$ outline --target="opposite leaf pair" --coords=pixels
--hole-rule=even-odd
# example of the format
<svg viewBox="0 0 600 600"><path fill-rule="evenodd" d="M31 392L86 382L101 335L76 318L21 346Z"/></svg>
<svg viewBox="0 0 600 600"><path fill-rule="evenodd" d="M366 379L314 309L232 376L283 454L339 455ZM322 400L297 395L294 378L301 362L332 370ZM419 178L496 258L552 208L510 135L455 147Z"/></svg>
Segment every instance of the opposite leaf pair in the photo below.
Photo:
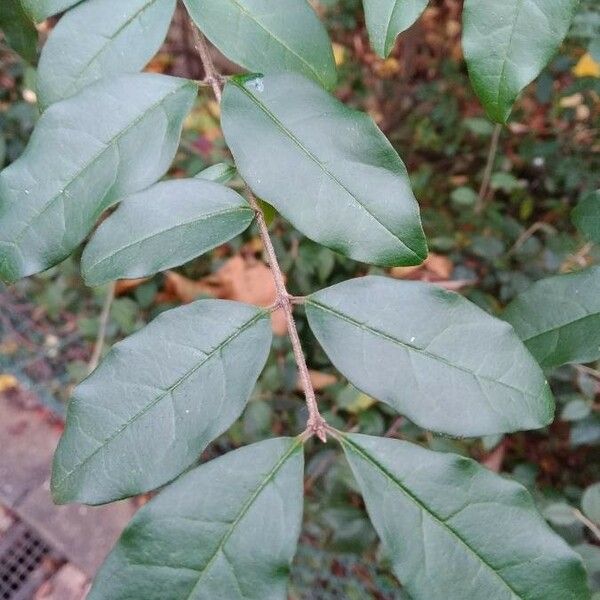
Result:
<svg viewBox="0 0 600 600"><path fill-rule="evenodd" d="M337 434L364 496L367 509L399 579L415 600L439 600L471 598L546 600L581 600L586 594L584 571L578 557L562 540L553 534L536 510L527 490L490 472L469 459L432 452L409 443L354 434ZM135 597L150 600L284 600L287 596L287 578L301 529L303 473L302 439L278 438L241 448L188 472L139 511L108 558L95 581L89 600L123 600Z"/></svg>
<svg viewBox="0 0 600 600"><path fill-rule="evenodd" d="M11 281L47 269L67 257L85 238L105 208L123 200L123 206L100 229L84 260L84 274L91 284L123 277L150 275L164 268L177 266L228 240L248 226L250 214L246 202L232 191L202 182L169 182L146 189L165 173L177 148L183 120L190 109L197 89L193 82L160 75L140 74L101 80L72 97L52 105L43 113L24 155L0 174L0 279ZM241 174L257 194L272 205L307 236L354 259L385 266L419 264L428 251L406 168L396 152L370 118L345 106L312 81L294 73L230 80L225 89L222 110L223 131ZM197 238L198 228L210 222L213 231L204 238ZM127 229L135 220L133 240L127 238ZM137 263L142 247L146 251L141 265ZM209 207L208 196L217 195Z"/></svg>
<svg viewBox="0 0 600 600"><path fill-rule="evenodd" d="M227 301L202 300L164 313L143 330L113 347L100 367L76 389L68 408L67 427L56 454L52 484L55 499L61 502L78 501L97 504L145 492L166 483L191 465L211 441L226 430L240 416L270 350L271 336L267 311ZM359 388L385 402L423 427L452 435L475 436L542 427L552 420L554 401L542 373L508 324L490 316L458 295L425 283L396 281L379 277L367 277L338 284L307 297L306 306L310 325L334 365Z"/></svg>

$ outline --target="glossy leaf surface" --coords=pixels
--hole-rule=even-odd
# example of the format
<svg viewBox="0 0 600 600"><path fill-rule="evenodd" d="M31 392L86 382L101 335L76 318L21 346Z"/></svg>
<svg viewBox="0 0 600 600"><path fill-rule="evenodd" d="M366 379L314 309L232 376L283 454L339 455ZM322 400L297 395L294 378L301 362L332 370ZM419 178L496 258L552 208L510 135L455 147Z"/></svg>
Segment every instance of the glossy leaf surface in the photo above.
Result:
<svg viewBox="0 0 600 600"><path fill-rule="evenodd" d="M84 251L82 258L82 272L88 285L98 285L116 279L145 277L161 271L181 265L226 242L245 230L254 219L254 212L241 196L229 188L207 180L195 179L179 179L157 183L152 187L124 199L117 210L101 224Z"/></svg>
<svg viewBox="0 0 600 600"><path fill-rule="evenodd" d="M393 48L396 39L399 34L407 29L417 20L428 4L428 0L363 0L366 22L371 43L375 51L383 58L387 57Z"/></svg>
<svg viewBox="0 0 600 600"><path fill-rule="evenodd" d="M337 74L330 40L324 27L306 0L200 0L183 0L194 21L211 42L228 58L248 70L263 73L298 72L319 82L329 89L336 84Z"/></svg>
<svg viewBox="0 0 600 600"><path fill-rule="evenodd" d="M94 373L77 387L68 407L67 426L56 453L52 478L52 493L57 502L103 503L151 490L171 480L196 461L207 444L227 429L242 412L268 354L272 336L268 312L241 303L213 300L200 300L189 305L163 313L142 330L114 346Z"/></svg>
<svg viewBox="0 0 600 600"><path fill-rule="evenodd" d="M6 41L10 47L31 64L35 64L37 57L37 51L38 33L32 21L24 10L20 0L2 0L0 7L0 29L3 33Z"/></svg>
<svg viewBox="0 0 600 600"><path fill-rule="evenodd" d="M576 227L587 237L592 241L596 243L600 243L600 190L587 194L578 204L572 212L572 220Z"/></svg>
<svg viewBox="0 0 600 600"><path fill-rule="evenodd" d="M395 280L371 276L344 282L318 292L308 297L306 307L310 326L331 361L355 386L371 396L388 404L424 428L458 436L476 436L543 427L552 420L554 404L551 391L539 367L520 341L510 326L488 314L459 295L430 284Z"/></svg>
<svg viewBox="0 0 600 600"><path fill-rule="evenodd" d="M100 81L71 98L55 104L42 115L23 155L0 174L0 279L10 281L47 269L67 257L86 236L101 213L122 196L135 192L152 184L166 172L178 146L182 123L197 93L195 84L185 80L155 74L136 74Z"/></svg>
<svg viewBox="0 0 600 600"><path fill-rule="evenodd" d="M489 117L496 122L505 123L509 116L514 102L521 90L538 76L557 50L568 30L579 0L466 0L463 9L463 48L472 84Z"/></svg>
<svg viewBox="0 0 600 600"><path fill-rule="evenodd" d="M553 367L568 363L586 363L600 358L600 267L594 267L577 272L551 277L538 281L515 299L507 308L503 316L514 328L538 362L545 367Z"/></svg>
<svg viewBox="0 0 600 600"><path fill-rule="evenodd" d="M394 572L415 600L481 600L587 600L589 596L584 569L579 556L556 534L552 532L537 511L530 495L521 485L500 477L469 459L450 454L433 452L403 441L353 434L343 436L342 442L346 456L362 491L369 514L392 562Z"/></svg>
<svg viewBox="0 0 600 600"><path fill-rule="evenodd" d="M24 9L35 21L39 22L49 17L64 11L79 3L82 0L19 0L21 3Z"/></svg>
<svg viewBox="0 0 600 600"><path fill-rule="evenodd" d="M419 264L426 256L427 250L416 203L405 166L391 145L367 115L350 109L309 80L297 75L286 74L233 80L226 85L222 105L222 125L226 140L234 155L238 170L256 194L274 207L297 228L312 239L354 259L385 266Z"/></svg>
<svg viewBox="0 0 600 600"><path fill-rule="evenodd" d="M241 448L203 465L184 475L141 509L127 528L99 573L88 600L128 600L136 598L147 600L266 600L285 600L287 596L287 576L300 533L303 495L303 461L302 444L298 439L278 438Z"/></svg>
<svg viewBox="0 0 600 600"><path fill-rule="evenodd" d="M157 51L164 40L175 8L175 0L87 0L66 14L52 31L43 49L38 70L38 100L42 108L73 95L88 85L104 77L136 72L142 69Z"/></svg>

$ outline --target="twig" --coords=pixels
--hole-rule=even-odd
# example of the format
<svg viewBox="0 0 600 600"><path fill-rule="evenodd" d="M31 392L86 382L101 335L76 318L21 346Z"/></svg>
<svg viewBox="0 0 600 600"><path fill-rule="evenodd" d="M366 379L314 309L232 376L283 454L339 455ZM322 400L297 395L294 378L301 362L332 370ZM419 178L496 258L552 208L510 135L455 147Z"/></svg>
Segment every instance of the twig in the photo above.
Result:
<svg viewBox="0 0 600 600"><path fill-rule="evenodd" d="M389 429L385 432L384 437L396 437L399 430L402 426L404 422L404 417L398 416L393 422Z"/></svg>
<svg viewBox="0 0 600 600"><path fill-rule="evenodd" d="M316 435L321 441L326 442L327 438L327 428L326 423L319 411L314 390L293 315L292 301L285 285L285 280L274 249L264 214L251 190L246 186L248 202L256 214L256 220L272 274L275 282L277 305L284 311L288 332L304 393L309 415L307 423L307 433ZM210 83L216 98L220 103L222 96L222 78L216 70L204 37L192 22L195 44L205 70L206 81Z"/></svg>
<svg viewBox="0 0 600 600"><path fill-rule="evenodd" d="M217 100L220 104L222 98L221 79L214 66L214 64L204 37L197 28L193 22L190 22L195 45L198 52L205 71L205 81L210 84Z"/></svg>
<svg viewBox="0 0 600 600"><path fill-rule="evenodd" d="M477 201L475 207L475 213L480 214L483 210L485 206L485 199L487 195L498 147L499 139L502 127L499 123L494 128L491 141L486 164L483 177L479 191Z"/></svg>
<svg viewBox="0 0 600 600"><path fill-rule="evenodd" d="M594 522L589 519L578 509L574 508L573 510L574 516L592 532L596 538L600 541L600 529Z"/></svg>
<svg viewBox="0 0 600 600"><path fill-rule="evenodd" d="M544 231L546 233L551 234L555 234L557 233L555 228L548 224L543 222L536 222L523 232L519 236L512 247L511 247L507 253L507 257L511 255L520 249L527 240L535 233L540 230Z"/></svg>
<svg viewBox="0 0 600 600"><path fill-rule="evenodd" d="M91 374L97 367L101 357L104 345L111 307L115 296L116 286L116 282L111 282L107 291L100 316L99 328L92 355L88 364L88 374Z"/></svg>
<svg viewBox="0 0 600 600"><path fill-rule="evenodd" d="M584 365L574 365L575 369L580 372L583 373L587 374L599 380L600 380L600 371L597 370Z"/></svg>

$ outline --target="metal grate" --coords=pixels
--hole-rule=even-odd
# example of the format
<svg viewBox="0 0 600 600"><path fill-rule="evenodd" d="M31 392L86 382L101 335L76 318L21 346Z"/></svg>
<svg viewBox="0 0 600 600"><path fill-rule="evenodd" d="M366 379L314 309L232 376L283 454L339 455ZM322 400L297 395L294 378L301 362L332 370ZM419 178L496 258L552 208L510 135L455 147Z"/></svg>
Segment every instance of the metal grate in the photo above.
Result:
<svg viewBox="0 0 600 600"><path fill-rule="evenodd" d="M31 530L21 522L16 522L0 540L0 600L28 600L33 597L33 592L46 577L43 566L43 560L50 555L51 549Z"/></svg>

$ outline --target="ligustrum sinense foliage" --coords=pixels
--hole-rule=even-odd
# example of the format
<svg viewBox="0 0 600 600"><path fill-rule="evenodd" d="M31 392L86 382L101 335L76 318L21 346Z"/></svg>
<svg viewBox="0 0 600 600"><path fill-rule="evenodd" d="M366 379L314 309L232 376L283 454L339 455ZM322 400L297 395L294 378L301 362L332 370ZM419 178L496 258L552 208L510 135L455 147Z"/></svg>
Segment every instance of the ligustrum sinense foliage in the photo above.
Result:
<svg viewBox="0 0 600 600"><path fill-rule="evenodd" d="M258 226L285 315L309 410L306 432L295 438L280 438L253 444L197 467L198 456L242 413L271 347L270 311L235 302L203 300L169 311L115 347L88 379L78 386L69 405L66 429L55 456L51 488L56 502L107 503L168 485L138 512L101 569L90 595L91 600L285 599L289 567L295 552L302 516L303 444L313 436L338 440L362 491L367 509L398 577L412 598L428 600L583 600L588 597L585 574L578 556L546 526L525 489L460 456L433 452L409 443L334 430L320 416L293 318L294 305L303 303L311 329L333 363L352 384L428 429L454 436L477 436L544 427L553 419L554 401L541 367L600 358L600 272L597 267L540 281L515 300L499 321L460 296L428 284L371 277L345 281L299 300L288 295L258 198L269 203L307 237L353 259L380 266L417 265L427 256L427 246L406 168L396 151L368 116L344 106L328 92L336 83L336 69L327 32L306 0L186 0L207 77L202 82L139 72L163 43L176 0L2 0L0 19L8 42L28 60L35 60L35 22L67 9L42 49L37 76L41 116L24 155L0 174L0 276L6 283L50 268L71 253L89 236L105 209L119 205L90 236L81 261L83 278L91 285L153 274L182 264L235 237L255 222ZM576 0L465 0L463 44L473 86L491 119L504 124L519 93L541 71L566 34ZM200 86L211 86L221 106L223 132L236 166L217 165L191 179L162 181L178 147L182 125ZM364 0L365 18L374 49L382 56L389 55L397 35L413 23L426 6L426 0ZM593 240L600 241L599 192L584 198L573 214L573 222ZM255 74L225 78L215 72L203 35L232 60ZM243 195L225 186L236 170L248 185Z"/></svg>

